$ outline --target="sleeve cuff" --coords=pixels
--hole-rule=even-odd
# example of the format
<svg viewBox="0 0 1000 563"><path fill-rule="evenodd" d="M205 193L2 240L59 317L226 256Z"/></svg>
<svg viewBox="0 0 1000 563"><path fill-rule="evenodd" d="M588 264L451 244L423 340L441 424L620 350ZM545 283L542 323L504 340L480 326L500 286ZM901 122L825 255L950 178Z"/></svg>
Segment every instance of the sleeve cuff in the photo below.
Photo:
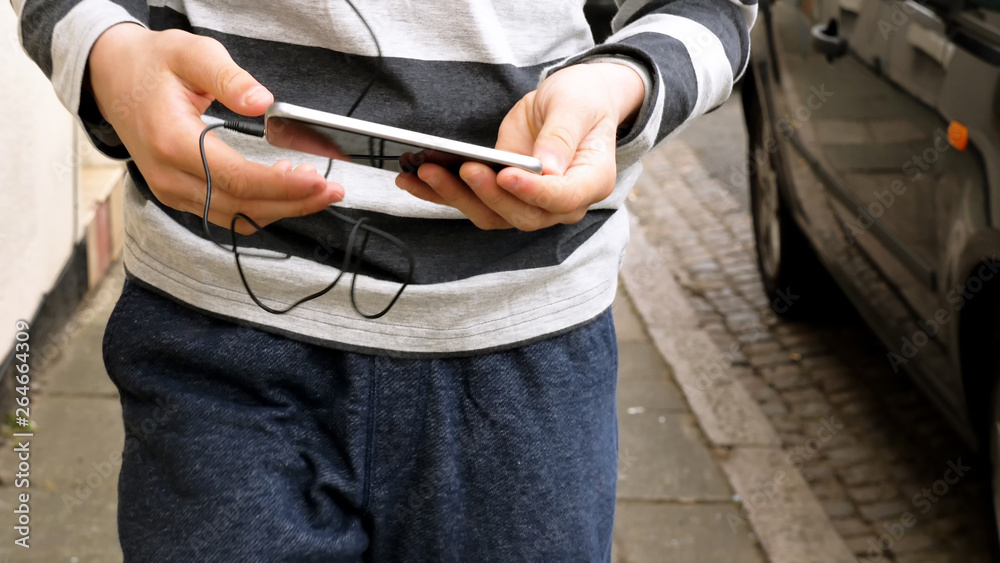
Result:
<svg viewBox="0 0 1000 563"><path fill-rule="evenodd" d="M122 6L106 0L85 0L75 6L54 28L52 39L52 82L59 99L70 112L77 116L95 147L109 157L123 159L129 156L124 146L111 126L101 115L92 96L83 86L90 51L97 40L106 30L120 23L143 24L131 15Z"/></svg>
<svg viewBox="0 0 1000 563"><path fill-rule="evenodd" d="M615 53L598 53L588 52L570 58L556 65L544 69L539 80L539 84L558 70L577 64L612 63L627 66L637 72L643 82L645 90L643 103L633 123L626 128L619 130L617 138L617 144L619 148L629 143L650 125L650 119L655 100L655 90L654 75L648 64L628 55Z"/></svg>

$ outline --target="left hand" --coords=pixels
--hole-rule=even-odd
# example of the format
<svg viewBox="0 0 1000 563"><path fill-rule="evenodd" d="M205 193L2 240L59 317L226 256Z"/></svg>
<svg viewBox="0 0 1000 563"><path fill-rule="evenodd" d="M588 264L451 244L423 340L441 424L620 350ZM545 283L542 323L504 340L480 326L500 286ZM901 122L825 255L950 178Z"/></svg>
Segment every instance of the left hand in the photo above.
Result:
<svg viewBox="0 0 1000 563"><path fill-rule="evenodd" d="M560 70L545 79L538 89L526 95L514 106L501 123L496 149L533 156L543 163L543 174L539 175L516 168L506 168L497 173L483 163L467 162L462 165L457 177L439 165L428 163L421 165L416 174L404 173L397 176L396 185L421 199L457 208L481 229L517 228L528 232L559 224L571 224L581 220L590 206L609 196L616 185L616 134L619 126L634 119L645 95L642 78L629 67L614 63L576 64Z"/></svg>

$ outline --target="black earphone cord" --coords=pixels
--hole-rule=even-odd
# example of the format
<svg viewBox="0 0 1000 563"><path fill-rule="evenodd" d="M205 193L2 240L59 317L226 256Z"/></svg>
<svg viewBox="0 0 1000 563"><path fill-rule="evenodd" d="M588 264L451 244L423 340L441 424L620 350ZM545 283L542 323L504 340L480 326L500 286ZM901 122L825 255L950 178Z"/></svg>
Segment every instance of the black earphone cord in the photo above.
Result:
<svg viewBox="0 0 1000 563"><path fill-rule="evenodd" d="M382 317L393 307L411 281L414 269L414 259L410 250L400 239L366 223L367 218L353 219L342 214L329 207L325 211L338 219L353 225L348 237L347 245L339 274L331 283L322 289L298 300L282 309L273 308L262 302L251 289L240 260L241 255L282 260L292 258L290 253L280 256L264 253L241 253L238 249L236 226L239 220L244 220L259 232L264 229L245 213L235 213L230 224L231 247L227 247L215 240L210 231L208 217L211 203L212 189L211 174L205 150L205 140L208 132L221 127L253 136L264 137L265 131L263 126L257 123L237 121L225 121L206 126L199 138L199 148L206 179L206 194L202 222L205 238L224 250L233 252L241 281L248 295L255 304L270 314L285 314L304 303L322 296L331 291L348 271L353 273L350 291L351 302L355 311L364 318L375 319ZM367 314L360 310L356 301L355 292L358 270L362 263L370 234L378 235L400 248L408 262L408 270L400 288L386 307L377 313ZM368 93L382 70L383 60L380 46L370 26L350 0L345 0L362 22L376 46L379 64L378 70L346 113L349 118ZM366 232L362 236L357 260L353 262L355 242L362 230ZM374 161L386 159L381 155L356 155ZM334 161L330 158L324 177L329 176Z"/></svg>

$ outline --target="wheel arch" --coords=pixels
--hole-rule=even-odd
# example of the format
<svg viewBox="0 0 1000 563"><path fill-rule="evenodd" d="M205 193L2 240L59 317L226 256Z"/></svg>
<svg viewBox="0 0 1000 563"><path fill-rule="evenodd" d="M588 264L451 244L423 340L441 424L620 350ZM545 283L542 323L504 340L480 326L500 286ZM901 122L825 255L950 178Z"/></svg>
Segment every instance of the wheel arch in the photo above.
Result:
<svg viewBox="0 0 1000 563"><path fill-rule="evenodd" d="M980 448L989 445L987 432L993 393L1000 374L1000 256L995 254L1000 245L1000 232L991 230L977 237L968 244L948 285L942 289L946 302L951 306L957 307L956 299L962 299L958 313L959 320L954 342L957 347L958 371L961 377L969 421ZM969 284L974 278L982 281L980 289L974 291L975 284ZM972 298L962 295L963 291Z"/></svg>

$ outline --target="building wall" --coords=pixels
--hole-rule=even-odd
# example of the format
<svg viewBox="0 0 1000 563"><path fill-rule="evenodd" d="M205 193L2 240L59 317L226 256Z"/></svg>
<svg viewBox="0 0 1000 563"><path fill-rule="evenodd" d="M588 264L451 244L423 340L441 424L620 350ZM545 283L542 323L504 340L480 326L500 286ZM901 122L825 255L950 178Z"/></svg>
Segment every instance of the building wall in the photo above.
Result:
<svg viewBox="0 0 1000 563"><path fill-rule="evenodd" d="M48 80L23 52L17 42L15 17L8 3L0 4L0 360L13 343L14 324L17 319L32 319L46 293L53 287L83 232L77 218L78 155L75 149L76 126L68 113L58 101Z"/></svg>

